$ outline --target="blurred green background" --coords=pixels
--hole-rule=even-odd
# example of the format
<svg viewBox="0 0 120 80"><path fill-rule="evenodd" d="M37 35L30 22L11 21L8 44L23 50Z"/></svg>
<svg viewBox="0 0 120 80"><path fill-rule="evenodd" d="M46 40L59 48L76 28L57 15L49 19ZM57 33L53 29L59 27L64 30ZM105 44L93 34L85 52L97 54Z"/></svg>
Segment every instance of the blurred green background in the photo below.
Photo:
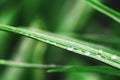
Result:
<svg viewBox="0 0 120 80"><path fill-rule="evenodd" d="M37 29L44 30L57 34L71 37L89 42L98 44L109 47L118 51L120 50L120 29L119 24L107 16L97 11L92 8L83 0L0 0L0 24L10 25L14 26L21 27L29 26L28 29L34 28ZM0 59L12 60L20 62L34 63L43 64L69 65L90 66L103 65L107 65L102 63L91 58L75 54L72 54L72 52L50 45L41 42L28 38L16 34L0 31ZM32 69L16 68L4 66L0 66L0 80L119 80L120 78L119 76L112 75L95 72L82 72L84 71L74 72L48 73L46 69ZM100 0L102 3L119 12L120 12L120 1L118 0Z"/></svg>

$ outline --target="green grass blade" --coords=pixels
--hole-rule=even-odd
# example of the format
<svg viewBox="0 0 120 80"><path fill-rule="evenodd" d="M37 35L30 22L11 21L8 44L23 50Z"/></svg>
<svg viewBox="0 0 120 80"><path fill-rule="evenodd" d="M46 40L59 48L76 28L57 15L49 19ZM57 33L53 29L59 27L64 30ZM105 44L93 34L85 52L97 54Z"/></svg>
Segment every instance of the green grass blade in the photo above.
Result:
<svg viewBox="0 0 120 80"><path fill-rule="evenodd" d="M105 14L113 19L119 23L120 23L120 13L108 7L101 3L97 0L85 0L88 4L97 10Z"/></svg>
<svg viewBox="0 0 120 80"><path fill-rule="evenodd" d="M32 31L22 28L17 28L10 26L0 25L0 30L8 31L23 35L31 38L45 42L56 46L70 51L86 56L90 57L103 62L110 65L115 67L119 69L120 69L120 57L116 55L111 53L97 48L93 48L93 47L87 45L87 44L85 45L81 43L75 42L68 39L62 37L58 35L53 34L48 32L42 31Z"/></svg>
<svg viewBox="0 0 120 80"><path fill-rule="evenodd" d="M110 53L119 55L120 56L118 52L119 51L113 50L111 48L103 46L102 45L91 42L90 44L90 41L93 39L88 39L85 37L85 33L84 35L77 35L73 33L71 33L67 35L74 37L72 38L76 38L79 39L79 43L90 46L94 48L101 49ZM104 36L99 36L99 39L101 39L101 37L104 39L106 38L102 37ZM107 36L106 42L109 38ZM116 41L115 37L110 37L112 38L110 39L114 38ZM68 33L64 33L61 35L66 34ZM105 40L100 40L102 41L100 42L104 41ZM95 34L94 37L96 37ZM118 38L117 40L119 40ZM87 40L88 42L86 42ZM83 42L83 40L84 40L84 41ZM117 42L117 44L118 44L118 43Z"/></svg>
<svg viewBox="0 0 120 80"><path fill-rule="evenodd" d="M59 21L58 19L58 24L56 32L62 33L60 32L67 32L65 31L70 32L71 32L75 30L76 29L78 29L78 28L76 28L79 23L79 29L80 29L81 29L90 16L92 11L92 9L86 4L85 3L83 0L76 0L75 3L68 1L63 9L66 9L61 12L64 12L64 14L61 13L59 18L58 16ZM73 3L73 5L70 5L70 3ZM69 9L70 7L70 11ZM80 20L81 19L83 20Z"/></svg>
<svg viewBox="0 0 120 80"><path fill-rule="evenodd" d="M56 69L49 69L48 72L97 72L107 74L120 76L120 70L110 67L106 66L74 66L72 67L68 67Z"/></svg>
<svg viewBox="0 0 120 80"><path fill-rule="evenodd" d="M35 49L31 51L33 51L31 59L30 59L32 63L41 64L43 64L44 55L46 54L44 54L47 48L46 44L42 42L36 41L35 45L36 43L35 48ZM37 70L39 69L32 69L33 79L34 80L43 80L44 78L44 70L42 69ZM29 25L32 26L34 27L32 28L39 29L44 29L45 27L43 20L44 19L38 18L36 20L36 17L34 21L31 21L33 22Z"/></svg>
<svg viewBox="0 0 120 80"><path fill-rule="evenodd" d="M17 71L17 75L19 71L21 72L20 70L24 68L29 68L29 69L32 69L35 68L35 69L43 69L43 68L60 68L60 67L65 67L64 65L55 65L55 64L49 64L49 65L46 64L46 65L45 64L36 64L36 63L25 63L25 62L20 62L20 61L13 61L13 60L9 61L8 60L0 60L0 65L9 66L9 68L11 68L12 70L14 70L13 72L15 73L12 73L13 74L15 75L16 72ZM9 76L9 78L6 78L5 76L3 77L5 80L9 80L9 79L15 79L16 76L13 77L13 78L11 78L11 76ZM16 79L18 79L17 77ZM10 72L11 73L12 71ZM17 70L15 71L15 70ZM23 72L23 70L22 71ZM20 73L19 73L20 74ZM10 75L10 74L9 75ZM21 74L22 75L22 74Z"/></svg>
<svg viewBox="0 0 120 80"><path fill-rule="evenodd" d="M45 53L47 47L45 43L40 42L36 42L36 47L32 55L32 59L31 57L32 61L32 63L35 64L43 64L44 53ZM33 72L33 80L43 80L44 78L44 70L43 69L37 70L39 69L33 69L32 74Z"/></svg>

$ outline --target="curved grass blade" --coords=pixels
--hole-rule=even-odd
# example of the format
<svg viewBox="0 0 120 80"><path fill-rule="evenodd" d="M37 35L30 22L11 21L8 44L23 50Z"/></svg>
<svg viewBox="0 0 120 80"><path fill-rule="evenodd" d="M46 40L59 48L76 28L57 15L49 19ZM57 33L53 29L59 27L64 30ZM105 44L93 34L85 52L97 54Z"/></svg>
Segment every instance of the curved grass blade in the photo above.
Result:
<svg viewBox="0 0 120 80"><path fill-rule="evenodd" d="M25 63L13 61L0 60L0 65L4 65L17 68L31 68L29 69L33 68L40 69L46 68L49 70L47 72L53 73L54 72L96 72L103 73L107 74L120 76L120 71L117 69L111 67L105 66L75 66L61 65L49 64L51 65L39 64L35 64Z"/></svg>
<svg viewBox="0 0 120 80"><path fill-rule="evenodd" d="M120 23L120 13L108 7L101 3L97 0L85 0L88 4L97 10L105 14L113 19L119 23Z"/></svg>
<svg viewBox="0 0 120 80"><path fill-rule="evenodd" d="M67 67L54 69L50 69L46 72L97 72L107 74L120 76L120 70L110 67L106 66L70 66L72 67Z"/></svg>
<svg viewBox="0 0 120 80"><path fill-rule="evenodd" d="M45 52L47 48L46 44L42 42L36 41L34 50L30 50L33 51L32 56L33 57L30 57L31 62L34 63L39 64L43 64L43 60L45 53ZM44 70L42 69L37 70L39 69L32 69L33 79L34 80L44 80ZM37 18L36 20L36 17L34 21L31 21L33 22L29 25L33 27L31 28L40 29L44 29L45 27L44 23L42 19L43 18Z"/></svg>
<svg viewBox="0 0 120 80"><path fill-rule="evenodd" d="M120 58L119 56L103 50L93 47L89 46L86 43L86 46L83 42L83 44L78 42L75 42L65 38L58 35L53 34L48 32L43 31L35 32L37 31L32 31L22 28L16 28L11 26L1 25L0 26L0 30L2 30L12 32L26 36L34 39L48 43L64 49L80 54L86 56L90 57L103 62L119 69L120 69Z"/></svg>
<svg viewBox="0 0 120 80"><path fill-rule="evenodd" d="M39 68L37 69L48 68L53 68L66 67L62 65L48 64L50 65L40 64L31 63L33 64L29 63L27 63L16 61L10 61L4 60L0 60L0 65L2 65L16 68L37 68L35 69Z"/></svg>

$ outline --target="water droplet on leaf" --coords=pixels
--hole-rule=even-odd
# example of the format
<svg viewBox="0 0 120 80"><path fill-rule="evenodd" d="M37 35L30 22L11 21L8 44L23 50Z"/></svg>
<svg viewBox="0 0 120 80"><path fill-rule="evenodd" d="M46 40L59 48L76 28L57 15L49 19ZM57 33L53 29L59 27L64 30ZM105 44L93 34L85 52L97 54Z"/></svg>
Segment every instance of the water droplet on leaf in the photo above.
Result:
<svg viewBox="0 0 120 80"><path fill-rule="evenodd" d="M68 47L67 50L71 51L75 50L71 47Z"/></svg>
<svg viewBox="0 0 120 80"><path fill-rule="evenodd" d="M102 53L104 51L102 50L98 50L98 53Z"/></svg>
<svg viewBox="0 0 120 80"><path fill-rule="evenodd" d="M117 57L118 56L115 55L111 56L111 59L117 59Z"/></svg>
<svg viewBox="0 0 120 80"><path fill-rule="evenodd" d="M89 56L91 54L88 50L87 52L86 50L85 55Z"/></svg>

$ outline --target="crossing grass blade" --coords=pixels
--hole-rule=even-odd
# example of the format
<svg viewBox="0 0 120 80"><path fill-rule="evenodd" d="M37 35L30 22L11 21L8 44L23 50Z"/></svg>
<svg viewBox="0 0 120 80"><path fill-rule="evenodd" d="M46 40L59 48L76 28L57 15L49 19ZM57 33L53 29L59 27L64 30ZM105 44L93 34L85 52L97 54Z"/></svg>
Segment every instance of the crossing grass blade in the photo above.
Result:
<svg viewBox="0 0 120 80"><path fill-rule="evenodd" d="M120 70L110 67L106 66L70 66L72 67L68 67L56 69L49 69L48 72L95 72L107 74L120 76Z"/></svg>
<svg viewBox="0 0 120 80"><path fill-rule="evenodd" d="M113 19L119 23L120 23L120 13L112 9L101 3L97 0L85 0L89 5L99 11Z"/></svg>

